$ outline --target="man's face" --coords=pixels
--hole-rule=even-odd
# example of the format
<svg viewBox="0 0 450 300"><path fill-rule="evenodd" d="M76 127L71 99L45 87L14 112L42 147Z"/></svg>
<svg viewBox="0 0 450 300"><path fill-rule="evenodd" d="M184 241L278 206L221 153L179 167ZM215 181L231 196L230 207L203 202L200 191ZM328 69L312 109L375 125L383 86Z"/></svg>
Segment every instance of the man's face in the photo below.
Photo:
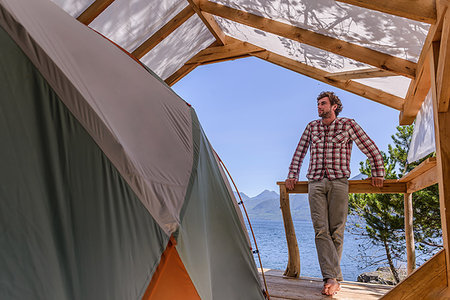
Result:
<svg viewBox="0 0 450 300"><path fill-rule="evenodd" d="M336 104L333 105L332 106L328 97L323 97L325 98L322 98L317 101L318 107L318 111L319 117L323 118L327 118L332 117L337 106Z"/></svg>

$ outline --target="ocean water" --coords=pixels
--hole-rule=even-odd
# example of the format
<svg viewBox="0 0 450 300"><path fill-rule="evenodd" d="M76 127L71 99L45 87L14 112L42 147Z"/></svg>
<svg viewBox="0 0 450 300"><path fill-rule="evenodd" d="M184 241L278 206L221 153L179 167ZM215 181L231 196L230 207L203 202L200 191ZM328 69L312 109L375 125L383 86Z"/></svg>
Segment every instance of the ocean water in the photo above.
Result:
<svg viewBox="0 0 450 300"><path fill-rule="evenodd" d="M263 267L271 269L285 270L288 260L288 253L284 227L282 220L256 220L250 219L254 231L262 262ZM351 233L346 230L344 237L344 248L341 263L341 267L344 279L347 281L355 281L360 273L376 270L376 266L367 267L363 259L362 255L375 255L383 249L371 248L369 253L359 251L359 245L369 242ZM294 221L294 225L300 253L300 276L314 277L321 278L321 274L316 251L314 239L314 232L311 220L307 221ZM259 261L255 253L254 255L256 264L259 268ZM249 232L251 240L251 233Z"/></svg>

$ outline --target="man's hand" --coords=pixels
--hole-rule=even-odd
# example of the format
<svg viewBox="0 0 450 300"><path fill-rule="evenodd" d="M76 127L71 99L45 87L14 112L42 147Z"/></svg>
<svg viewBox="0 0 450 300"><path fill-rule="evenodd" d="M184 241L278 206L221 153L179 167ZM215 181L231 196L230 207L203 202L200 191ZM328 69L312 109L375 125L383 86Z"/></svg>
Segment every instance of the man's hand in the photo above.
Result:
<svg viewBox="0 0 450 300"><path fill-rule="evenodd" d="M289 190L293 190L296 182L296 179L292 178L293 179L286 179L285 184L287 189Z"/></svg>
<svg viewBox="0 0 450 300"><path fill-rule="evenodd" d="M375 187L381 187L379 188L383 187L384 178L382 177L371 177L371 185Z"/></svg>

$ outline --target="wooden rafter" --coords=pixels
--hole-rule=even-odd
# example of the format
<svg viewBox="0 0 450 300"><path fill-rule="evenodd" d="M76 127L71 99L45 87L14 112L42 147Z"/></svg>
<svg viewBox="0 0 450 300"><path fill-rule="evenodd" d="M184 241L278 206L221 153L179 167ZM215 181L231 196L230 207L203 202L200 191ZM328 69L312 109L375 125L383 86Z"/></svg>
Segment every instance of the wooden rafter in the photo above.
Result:
<svg viewBox="0 0 450 300"><path fill-rule="evenodd" d="M213 35L216 39L216 40L219 44L220 45L225 45L226 43L226 36L223 31L220 27L215 20L213 16L205 12L202 12L199 7L199 1L201 0L187 0L191 6L200 18L205 25Z"/></svg>
<svg viewBox="0 0 450 300"><path fill-rule="evenodd" d="M193 70L198 66L201 64L185 64L179 69L165 80L166 84L170 86L174 85L174 84L180 80L189 73Z"/></svg>
<svg viewBox="0 0 450 300"><path fill-rule="evenodd" d="M201 65L237 59L247 57L252 53L265 50L261 48L226 36L226 39L227 45L221 46L218 41L215 42L205 49L198 53L188 61L178 70L165 81L170 86L174 84L198 66Z"/></svg>
<svg viewBox="0 0 450 300"><path fill-rule="evenodd" d="M331 73L326 76L328 78L336 80L346 80L357 79L372 78L379 77L396 76L397 74L380 69L376 68L370 68L368 69L363 69L350 71Z"/></svg>
<svg viewBox="0 0 450 300"><path fill-rule="evenodd" d="M301 74L323 82L336 87L385 105L398 110L402 109L404 101L402 98L387 93L381 90L370 87L351 80L347 81L342 81L330 79L326 77L328 74L327 72L307 65L299 62L274 53L269 51L265 51L263 52L258 52L251 54L254 56L291 70Z"/></svg>
<svg viewBox="0 0 450 300"><path fill-rule="evenodd" d="M411 81L405 100L405 105L399 116L399 125L409 125L414 121L419 110L431 86L430 64L430 54L431 44L435 41L440 40L443 22L443 16L446 11L446 6L441 12L440 16L437 23L431 26L428 33L417 64L416 78Z"/></svg>
<svg viewBox="0 0 450 300"><path fill-rule="evenodd" d="M87 26L111 4L115 1L113 0L96 0L76 19Z"/></svg>
<svg viewBox="0 0 450 300"><path fill-rule="evenodd" d="M206 0L200 1L200 9L203 11L267 32L322 49L334 53L386 70L411 78L415 78L416 67L415 63L361 46L347 42L311 31L270 19L239 10Z"/></svg>
<svg viewBox="0 0 450 300"><path fill-rule="evenodd" d="M264 51L264 49L245 42L236 42L222 46L210 47L200 52L188 62L190 63L201 63L201 64L221 61L228 60L238 57L247 56L252 53L260 51Z"/></svg>
<svg viewBox="0 0 450 300"><path fill-rule="evenodd" d="M436 0L379 0L375 1L371 0L337 0L337 1L346 3L390 14L426 23L433 24L436 22Z"/></svg>
<svg viewBox="0 0 450 300"><path fill-rule="evenodd" d="M199 54L198 54L193 57L164 81L170 86L174 85L177 82L198 66L201 64L192 62ZM210 46L205 49L213 48L219 45L219 41L214 41Z"/></svg>
<svg viewBox="0 0 450 300"><path fill-rule="evenodd" d="M163 40L179 27L193 15L196 13L191 6L188 6L185 8L156 32L136 49L132 53L135 57L139 59L143 57L147 53Z"/></svg>

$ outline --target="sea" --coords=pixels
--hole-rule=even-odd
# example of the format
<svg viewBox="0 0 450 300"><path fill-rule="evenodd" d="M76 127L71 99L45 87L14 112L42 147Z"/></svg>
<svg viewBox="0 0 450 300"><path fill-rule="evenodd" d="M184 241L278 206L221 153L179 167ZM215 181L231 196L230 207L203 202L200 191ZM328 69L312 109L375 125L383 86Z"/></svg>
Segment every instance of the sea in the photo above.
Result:
<svg viewBox="0 0 450 300"><path fill-rule="evenodd" d="M288 262L288 252L283 220L265 220L251 219L250 221L254 232L262 263L263 268L270 269L285 270ZM383 254L383 249L374 246L364 250L370 241L346 230L344 237L344 247L341 262L341 268L344 280L349 281L356 281L358 276L362 273L376 270L376 265L368 265L370 261L373 261L376 256ZM316 251L314 239L314 232L311 220L303 220L301 221L294 221L294 225L300 253L300 276L322 278L321 274ZM260 267L257 254L254 254L256 265ZM250 240L252 239L251 232L249 231ZM372 255L373 259L366 259Z"/></svg>

